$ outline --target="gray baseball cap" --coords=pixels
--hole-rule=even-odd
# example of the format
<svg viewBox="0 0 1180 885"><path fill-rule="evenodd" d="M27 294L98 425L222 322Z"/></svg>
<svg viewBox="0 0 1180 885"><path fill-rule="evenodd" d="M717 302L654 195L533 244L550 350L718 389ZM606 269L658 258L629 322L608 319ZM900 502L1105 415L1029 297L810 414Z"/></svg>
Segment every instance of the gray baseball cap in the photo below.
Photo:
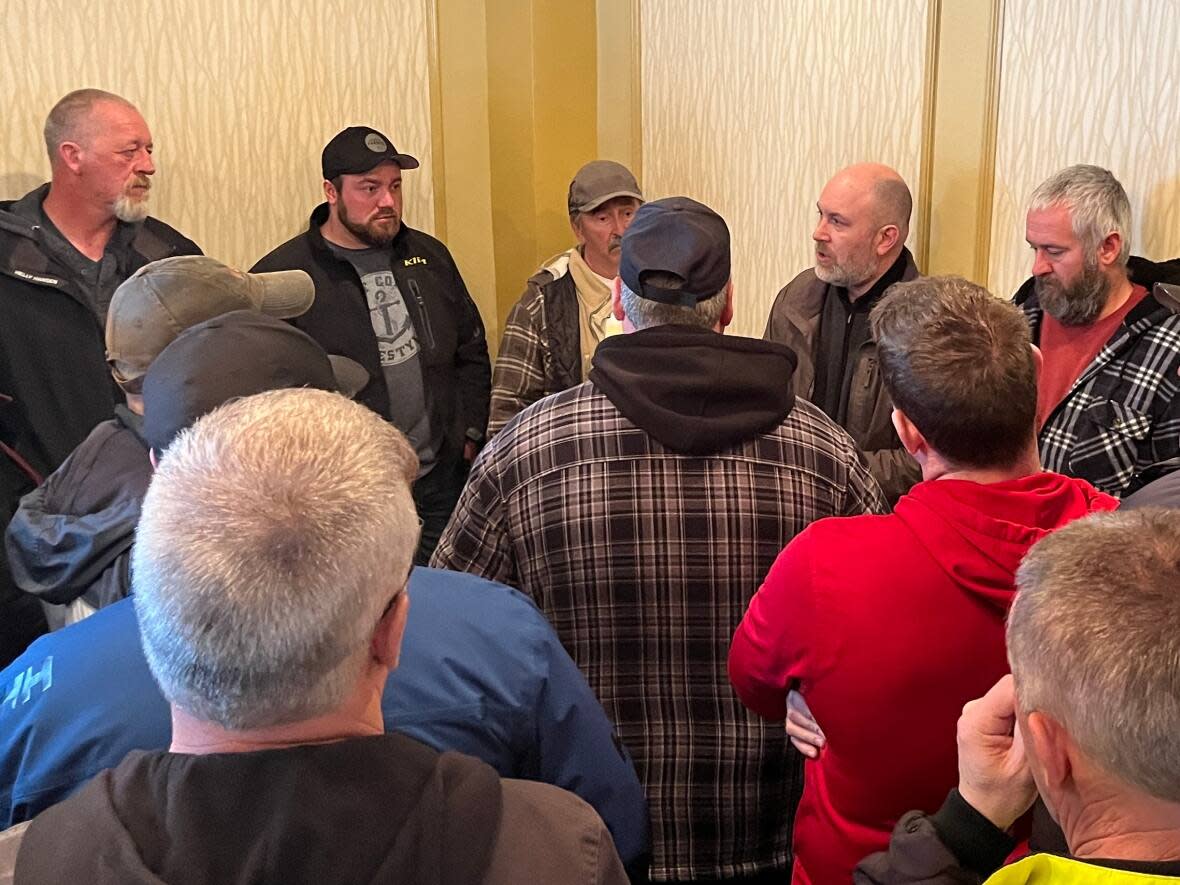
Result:
<svg viewBox="0 0 1180 885"><path fill-rule="evenodd" d="M138 393L145 373L152 362L180 333L192 326L230 311L251 309L283 320L304 314L314 302L315 290L310 276L303 271L295 270L256 274L244 273L206 256L177 256L156 261L143 266L117 288L109 307L106 328L107 359L116 380L127 392Z"/></svg>
<svg viewBox="0 0 1180 885"><path fill-rule="evenodd" d="M568 195L568 210L570 215L592 211L611 199L618 197L631 197L642 202L644 198L635 178L627 168L617 162L605 160L598 160L588 163L579 169L570 185Z"/></svg>

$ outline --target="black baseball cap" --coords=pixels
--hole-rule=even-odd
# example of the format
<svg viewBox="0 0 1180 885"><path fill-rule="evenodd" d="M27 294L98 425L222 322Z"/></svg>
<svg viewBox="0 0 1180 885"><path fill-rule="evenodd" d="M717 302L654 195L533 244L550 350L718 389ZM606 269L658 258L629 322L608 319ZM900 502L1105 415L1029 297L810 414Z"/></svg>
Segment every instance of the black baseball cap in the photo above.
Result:
<svg viewBox="0 0 1180 885"><path fill-rule="evenodd" d="M395 162L402 169L419 168L419 161L411 155L399 153L388 138L371 127L355 126L344 129L329 141L322 152L322 174L326 181L343 174L362 174L387 161Z"/></svg>
<svg viewBox="0 0 1180 885"><path fill-rule="evenodd" d="M206 413L231 400L277 389L308 387L340 392L352 397L369 382L367 370L348 358L328 355L310 335L278 319L252 310L236 310L187 328L155 358L145 374L143 385L144 411L143 438L156 452L163 452L179 434Z"/></svg>
<svg viewBox="0 0 1180 885"><path fill-rule="evenodd" d="M646 299L668 304L690 307L719 293L730 279L731 271L729 230L723 218L708 207L687 197L671 197L646 203L638 209L622 238L619 275L629 290ZM679 278L680 284L675 286L656 285L645 280L654 271Z"/></svg>

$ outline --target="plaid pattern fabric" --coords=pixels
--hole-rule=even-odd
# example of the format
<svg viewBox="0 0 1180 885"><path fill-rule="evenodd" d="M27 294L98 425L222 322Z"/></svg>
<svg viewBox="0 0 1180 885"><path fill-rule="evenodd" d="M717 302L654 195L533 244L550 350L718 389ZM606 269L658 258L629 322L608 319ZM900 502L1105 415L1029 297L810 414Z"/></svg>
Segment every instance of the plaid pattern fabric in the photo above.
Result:
<svg viewBox="0 0 1180 885"><path fill-rule="evenodd" d="M1063 401L1052 411L1038 435L1043 468L1085 479L1099 489L1117 497L1123 495L1137 474L1151 465L1180 454L1180 316L1148 295L1130 314L1073 385ZM1036 342L1038 338L1043 313L1034 294L1023 306Z"/></svg>
<svg viewBox="0 0 1180 885"><path fill-rule="evenodd" d="M779 428L711 457L674 454L622 416L589 381L534 405L509 424L482 453L432 560L434 566L473 572L519 587L535 599L584 673L632 754L649 799L653 826L653 879L713 878L789 869L791 822L801 783L800 760L786 741L782 725L764 722L743 708L727 681L726 666L729 643L749 601L781 549L810 522L821 517L886 511L884 499L850 438L815 407L802 400Z"/></svg>
<svg viewBox="0 0 1180 885"><path fill-rule="evenodd" d="M547 394L545 368L548 347L542 334L541 297L528 297L529 293L514 305L507 319L493 371L490 413L487 433L489 437L499 432L507 422L524 408Z"/></svg>

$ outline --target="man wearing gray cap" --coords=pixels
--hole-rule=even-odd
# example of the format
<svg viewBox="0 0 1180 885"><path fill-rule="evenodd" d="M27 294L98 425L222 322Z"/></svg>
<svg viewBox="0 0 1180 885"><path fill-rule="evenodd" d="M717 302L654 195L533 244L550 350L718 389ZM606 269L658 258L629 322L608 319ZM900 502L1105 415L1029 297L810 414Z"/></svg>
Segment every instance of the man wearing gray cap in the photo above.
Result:
<svg viewBox="0 0 1180 885"><path fill-rule="evenodd" d="M790 823L799 785L799 757L788 747L781 723L764 723L744 710L726 682L725 667L730 633L782 547L816 518L884 511L885 499L850 437L817 408L791 393L795 354L779 343L721 334L733 314L729 230L719 214L682 196L646 203L624 235L611 309L629 334L608 338L595 350L588 382L547 398L524 412L491 441L476 465L431 562L508 583L533 596L595 691L630 751L649 798L652 817L654 881L782 881L790 871Z"/></svg>
<svg viewBox="0 0 1180 885"><path fill-rule="evenodd" d="M156 261L138 270L115 291L107 316L106 341L109 369L126 400L116 408L114 417L98 425L43 484L22 498L4 537L14 582L20 589L43 602L50 628L58 628L126 595L129 584L128 566L134 530L151 473L143 430L143 380L148 369L159 354L184 330L222 314L246 309L283 319L298 316L311 306L315 293L309 276L300 271L258 275L243 274L209 257L183 256Z"/></svg>
<svg viewBox="0 0 1180 885"><path fill-rule="evenodd" d="M399 428L414 446L420 465L413 496L424 526L416 562L424 564L448 519L486 429L491 375L483 322L450 253L442 242L402 223L402 171L419 168L418 159L397 151L390 140L371 127L355 126L342 130L323 148L322 167L325 202L313 211L307 230L270 252L255 265L254 272L301 269L311 275L318 295L312 309L292 322L330 351L356 360L369 372L370 381L357 399Z"/></svg>
<svg viewBox="0 0 1180 885"><path fill-rule="evenodd" d="M543 397L586 381L595 347L606 337L623 329L611 311L611 284L618 272L621 238L644 199L632 172L617 162L598 160L581 167L571 182L567 200L570 223L578 245L552 258L527 281L527 289L509 313L493 374L488 436L498 432L516 413Z"/></svg>

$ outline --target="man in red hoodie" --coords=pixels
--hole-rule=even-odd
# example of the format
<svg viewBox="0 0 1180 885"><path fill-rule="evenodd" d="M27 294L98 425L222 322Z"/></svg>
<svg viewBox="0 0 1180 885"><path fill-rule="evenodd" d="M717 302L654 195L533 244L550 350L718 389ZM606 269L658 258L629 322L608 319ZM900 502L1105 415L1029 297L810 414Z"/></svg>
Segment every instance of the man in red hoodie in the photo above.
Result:
<svg viewBox="0 0 1180 885"><path fill-rule="evenodd" d="M981 695L1007 671L1003 622L1013 595L1015 570L1027 549L1048 532L1090 512L1115 509L1118 502L1081 480L1041 471L1036 442L1037 358L1020 310L960 278L927 278L894 285L871 315L882 377L894 404L893 421L904 447L920 464L924 480L899 500L892 514L821 520L799 534L779 556L736 631L729 657L729 677L744 704L768 719L784 719L788 692L797 688L823 728L826 746L807 766L805 789L794 825L796 883L847 883L855 866L866 854L886 848L892 826L911 807L937 807L957 781L955 725L964 703Z"/></svg>

